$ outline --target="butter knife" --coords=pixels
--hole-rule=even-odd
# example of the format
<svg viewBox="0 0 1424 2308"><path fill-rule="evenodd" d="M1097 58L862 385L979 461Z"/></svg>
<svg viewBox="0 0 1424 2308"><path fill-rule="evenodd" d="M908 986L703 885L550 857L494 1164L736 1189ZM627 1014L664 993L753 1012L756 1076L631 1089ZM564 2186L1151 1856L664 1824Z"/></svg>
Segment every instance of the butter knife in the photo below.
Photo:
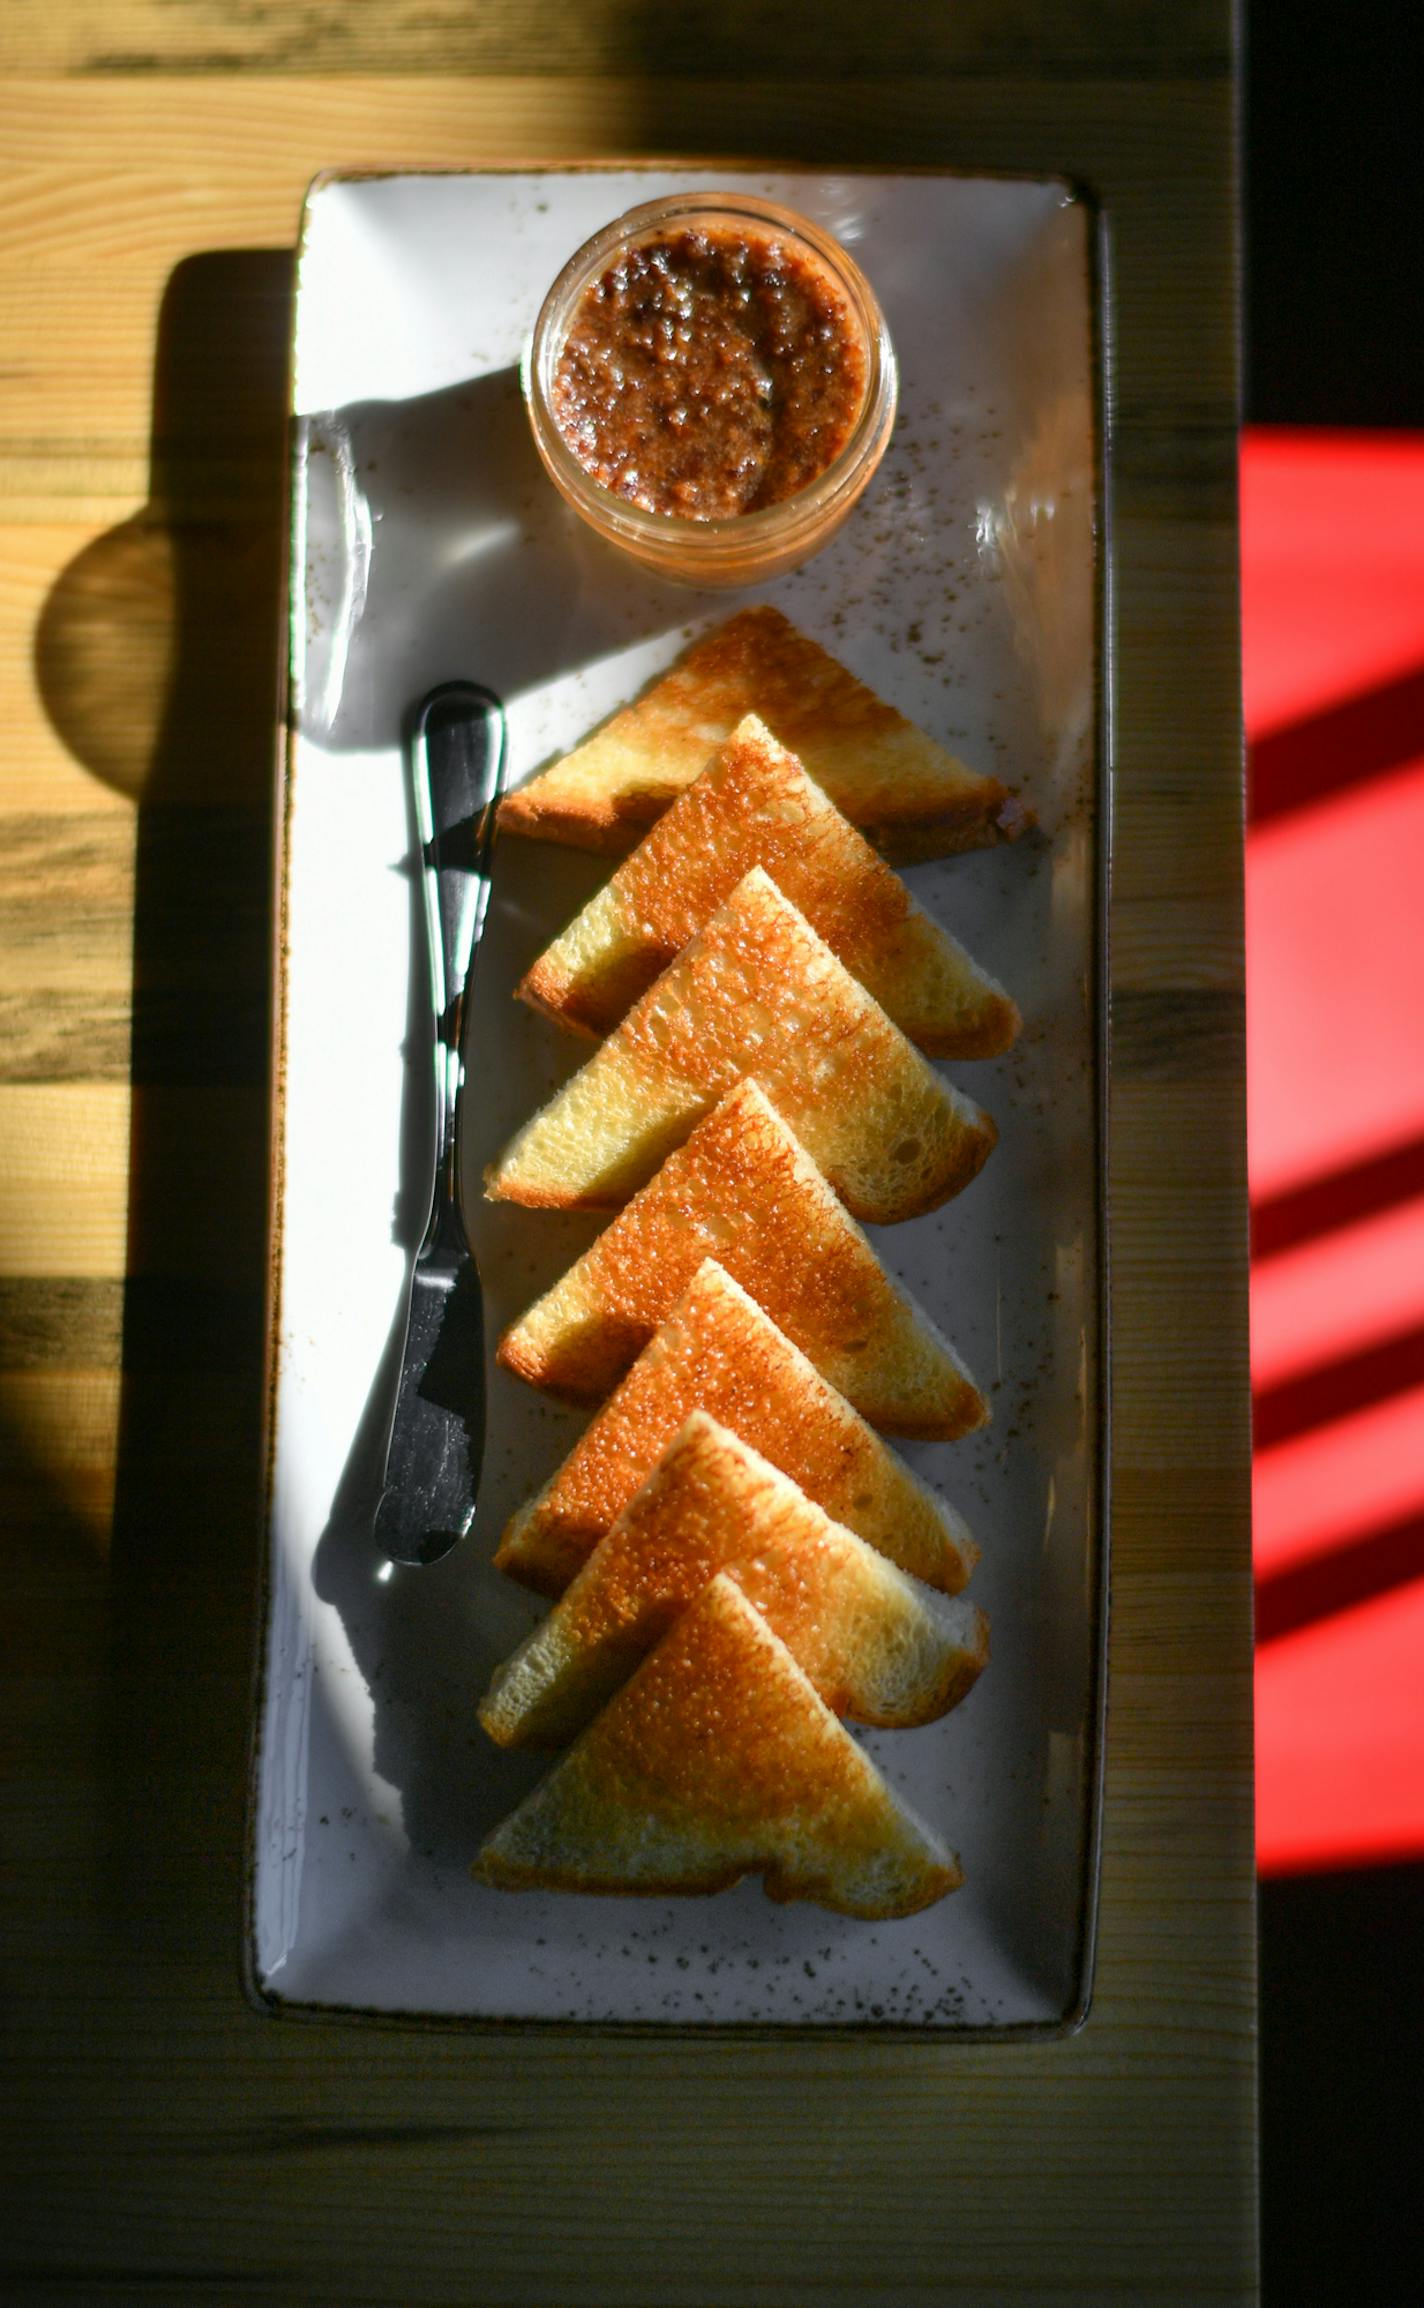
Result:
<svg viewBox="0 0 1424 2308"><path fill-rule="evenodd" d="M505 769L505 717L499 698L479 684L455 680L432 691L415 709L407 724L405 754L417 831L433 1024L434 1160L428 1219L408 1283L401 1364L373 1527L377 1543L394 1562L424 1566L439 1560L466 1534L473 1520L485 1439L482 1294L462 1215L460 1197L460 1121L464 1075L462 1029L469 978L488 908L495 815Z"/></svg>

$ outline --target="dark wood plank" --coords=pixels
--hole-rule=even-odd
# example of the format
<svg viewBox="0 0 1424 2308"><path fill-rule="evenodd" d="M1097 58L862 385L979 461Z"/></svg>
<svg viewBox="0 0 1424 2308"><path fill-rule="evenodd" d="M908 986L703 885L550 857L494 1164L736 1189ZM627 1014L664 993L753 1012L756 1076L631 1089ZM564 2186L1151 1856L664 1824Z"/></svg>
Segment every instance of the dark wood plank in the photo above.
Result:
<svg viewBox="0 0 1424 2308"><path fill-rule="evenodd" d="M993 76L1025 70L1044 82L1100 73L1106 56L1123 76L1228 76L1232 64L1229 18L1213 0L1186 0L1170 13L1143 8L1133 0L1101 0L1091 11L1046 9L1039 0L964 0L952 11L892 0L871 15L848 0L827 0L812 14L798 7L768 9L761 0L685 0L672 8L653 0L587 0L575 11L550 0L488 0L476 10L457 0L353 9L346 0L250 0L239 10L220 0L108 0L104 7L45 7L42 0L10 0L0 60L31 71L88 73L515 74L805 78L808 72L870 80L904 74Z"/></svg>

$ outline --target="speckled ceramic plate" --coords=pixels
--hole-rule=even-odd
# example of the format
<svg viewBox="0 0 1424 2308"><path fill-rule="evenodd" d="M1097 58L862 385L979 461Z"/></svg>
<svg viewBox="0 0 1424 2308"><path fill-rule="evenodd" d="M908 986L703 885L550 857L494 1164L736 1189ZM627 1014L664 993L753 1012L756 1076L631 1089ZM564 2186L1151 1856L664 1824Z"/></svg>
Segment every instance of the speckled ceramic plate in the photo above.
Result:
<svg viewBox="0 0 1424 2308"><path fill-rule="evenodd" d="M1052 181L676 170L327 178L304 216L295 347L291 725L284 794L269 1573L254 1788L248 1979L267 2006L460 2020L898 2027L1002 2033L1071 2026L1085 2010L1091 1971L1105 1600L1101 904L1107 844L1098 266L1094 217ZM415 1205L427 1064L412 962L412 857L397 736L404 709L441 678L475 676L507 700L515 781L567 747L741 598L674 591L602 546L563 506L537 466L519 399L518 361L545 287L576 244L635 200L707 182L748 184L819 219L848 243L878 289L901 361L901 413L888 457L868 496L823 556L762 592L938 738L1023 791L1042 830L1015 847L911 869L916 894L1017 994L1027 1030L1008 1058L945 1069L995 1114L1002 1139L983 1175L947 1210L876 1235L884 1259L955 1340L995 1406L985 1435L905 1453L967 1515L984 1551L971 1591L992 1615L993 1664L961 1709L927 1729L863 1736L885 1772L962 1855L963 1891L915 1918L877 1925L767 1901L757 1883L687 1901L501 1894L469 1879L476 1847L545 1766L494 1750L475 1723L476 1696L542 1607L490 1568L501 1525L565 1454L582 1422L490 1367L485 1474L472 1538L435 1569L391 1571L368 1536L403 1272L423 1214ZM478 1169L586 1051L510 999L518 975L609 869L590 857L511 839L501 845L470 1025L466 1190L493 1338L593 1235L592 1221L481 1203Z"/></svg>

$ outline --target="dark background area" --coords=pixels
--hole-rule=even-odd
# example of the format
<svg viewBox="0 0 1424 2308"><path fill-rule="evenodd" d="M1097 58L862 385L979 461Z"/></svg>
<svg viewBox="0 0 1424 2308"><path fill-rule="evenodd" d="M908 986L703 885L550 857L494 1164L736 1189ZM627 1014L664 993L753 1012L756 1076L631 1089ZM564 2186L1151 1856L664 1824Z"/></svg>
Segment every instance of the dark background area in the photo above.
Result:
<svg viewBox="0 0 1424 2308"><path fill-rule="evenodd" d="M1414 7L1362 0L1330 12L1302 9L1287 0L1245 0L1243 99L1245 227L1246 418L1249 423L1350 427L1424 427L1424 18Z"/></svg>
<svg viewBox="0 0 1424 2308"><path fill-rule="evenodd" d="M1369 0L1326 19L1276 0L1247 1L1244 32L1245 416L1248 424L1424 430L1424 41L1418 13ZM1264 1882L1260 1895L1262 2203L1265 2308L1315 2308L1346 2300L1360 2308L1424 2298L1418 2069L1424 2048L1424 1863Z"/></svg>

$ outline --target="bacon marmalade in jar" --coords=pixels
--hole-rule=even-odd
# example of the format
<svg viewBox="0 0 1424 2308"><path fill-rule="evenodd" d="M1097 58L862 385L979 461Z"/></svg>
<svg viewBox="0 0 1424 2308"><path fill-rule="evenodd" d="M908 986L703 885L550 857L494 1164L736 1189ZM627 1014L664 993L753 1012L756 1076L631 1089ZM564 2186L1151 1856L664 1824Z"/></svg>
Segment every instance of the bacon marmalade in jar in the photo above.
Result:
<svg viewBox="0 0 1424 2308"><path fill-rule="evenodd" d="M860 271L829 234L776 205L742 194L683 194L637 207L586 244L565 268L544 303L526 363L525 388L536 446L553 480L576 511L604 536L669 576L700 584L750 584L789 568L821 548L857 501L879 463L894 423L895 361L878 303Z"/></svg>

